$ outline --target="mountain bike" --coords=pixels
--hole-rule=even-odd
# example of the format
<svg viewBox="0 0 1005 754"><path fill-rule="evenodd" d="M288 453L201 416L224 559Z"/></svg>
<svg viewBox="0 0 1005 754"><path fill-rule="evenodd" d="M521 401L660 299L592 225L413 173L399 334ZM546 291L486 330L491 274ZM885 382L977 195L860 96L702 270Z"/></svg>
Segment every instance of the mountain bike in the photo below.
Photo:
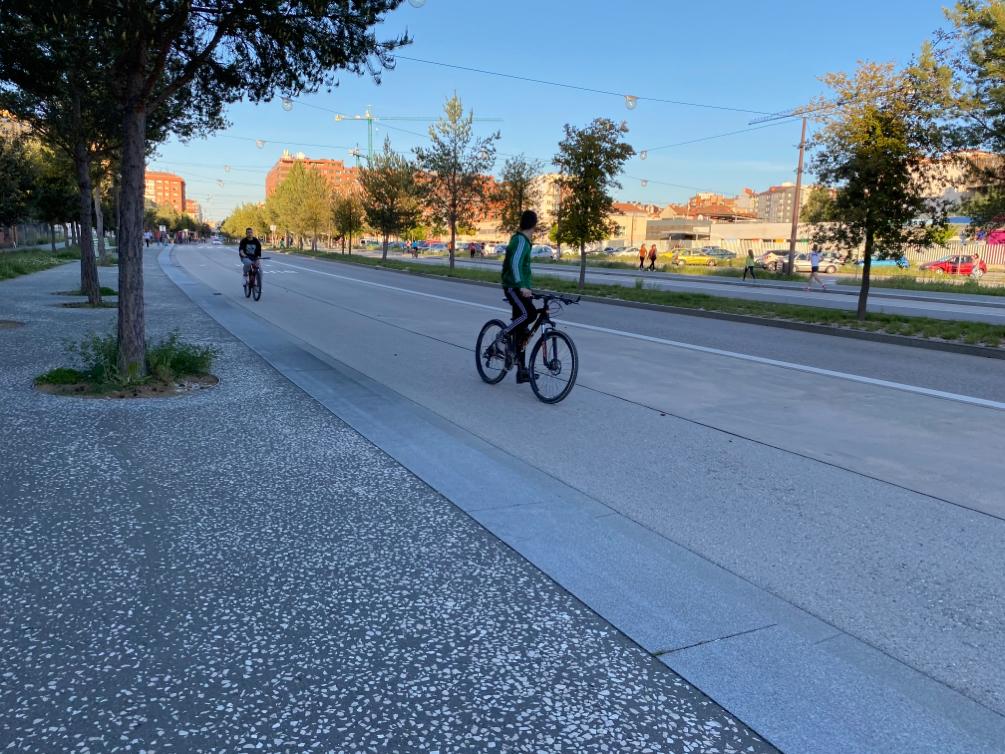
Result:
<svg viewBox="0 0 1005 754"><path fill-rule="evenodd" d="M550 404L557 403L566 398L574 386L578 373L578 354L574 343L569 335L557 328L551 317L567 305L579 303L580 297L573 298L549 293L534 294L533 298L544 302L528 334L528 343L541 331L531 350L527 365L532 391L540 401ZM517 346L506 333L507 323L495 318L484 325L477 338L475 351L477 371L487 384L499 384L518 359Z"/></svg>

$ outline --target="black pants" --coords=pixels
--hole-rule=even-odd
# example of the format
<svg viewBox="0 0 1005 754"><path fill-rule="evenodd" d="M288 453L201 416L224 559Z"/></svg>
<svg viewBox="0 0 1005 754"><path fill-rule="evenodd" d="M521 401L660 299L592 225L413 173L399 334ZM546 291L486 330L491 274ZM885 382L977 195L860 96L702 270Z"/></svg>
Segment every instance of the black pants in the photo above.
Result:
<svg viewBox="0 0 1005 754"><path fill-rule="evenodd" d="M651 259L649 267L647 269L650 271L655 271L655 267L656 259L654 258L655 259Z"/></svg>
<svg viewBox="0 0 1005 754"><path fill-rule="evenodd" d="M511 336L521 354L521 364L523 364L522 352L529 333L529 329L537 319L538 311L533 302L533 298L525 298L520 295L519 289L506 287L503 291L507 301L511 304L513 315L512 321L505 331Z"/></svg>
<svg viewBox="0 0 1005 754"><path fill-rule="evenodd" d="M745 280L747 276L748 271L752 279L756 279L756 276L754 272L754 268L750 266L745 266L742 279Z"/></svg>

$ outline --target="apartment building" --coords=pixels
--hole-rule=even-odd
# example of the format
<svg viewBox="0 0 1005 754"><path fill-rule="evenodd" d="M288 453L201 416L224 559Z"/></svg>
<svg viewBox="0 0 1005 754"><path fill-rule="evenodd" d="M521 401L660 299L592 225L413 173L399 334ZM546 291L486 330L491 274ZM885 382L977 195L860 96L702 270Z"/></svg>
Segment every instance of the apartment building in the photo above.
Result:
<svg viewBox="0 0 1005 754"><path fill-rule="evenodd" d="M266 177L266 197L270 196L288 175L295 164L300 163L307 169L314 170L324 176L334 191L341 194L353 193L359 189L358 169L347 165L341 160L322 158L311 158L300 152L294 154L285 149L281 156L269 171Z"/></svg>
<svg viewBox="0 0 1005 754"><path fill-rule="evenodd" d="M157 205L171 207L179 214L184 214L186 210L186 198L185 194L186 184L183 178L177 175L165 172L147 171L144 176L145 184L144 194L146 202L151 202Z"/></svg>

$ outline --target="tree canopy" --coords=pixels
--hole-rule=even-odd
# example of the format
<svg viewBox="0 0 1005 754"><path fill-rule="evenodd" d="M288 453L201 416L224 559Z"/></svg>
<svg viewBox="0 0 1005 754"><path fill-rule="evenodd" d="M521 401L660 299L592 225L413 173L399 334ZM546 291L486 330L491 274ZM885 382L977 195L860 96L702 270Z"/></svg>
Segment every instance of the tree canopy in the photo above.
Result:
<svg viewBox="0 0 1005 754"><path fill-rule="evenodd" d="M400 235L417 224L421 215L420 192L416 179L415 167L409 160L393 151L389 140L385 140L383 151L372 158L368 167L362 169L360 175L366 221L373 229L381 234L383 241L382 258L386 259L389 235Z"/></svg>
<svg viewBox="0 0 1005 754"><path fill-rule="evenodd" d="M812 168L822 185L835 191L832 224L819 227L814 237L817 242L834 244L845 250L864 246L864 261L858 312L860 320L866 317L872 256L898 256L908 244L925 242L933 231L946 224L946 207L927 198L927 179L939 168L944 144L932 100L909 72L897 72L892 64L862 63L854 74L832 73L823 77L839 107L822 104L817 112L821 127L814 139ZM923 227L915 221L926 215L933 220Z"/></svg>
<svg viewBox="0 0 1005 754"><path fill-rule="evenodd" d="M457 226L473 224L475 210L482 207L487 197L485 176L490 172L495 162L496 142L500 137L498 132L479 138L474 134L474 113L464 114L463 104L456 94L445 103L443 117L429 128L430 146L416 148L415 152L419 168L428 174L422 184L425 190L430 218L433 223L446 226L450 232L450 269L454 267Z"/></svg>
<svg viewBox="0 0 1005 754"><path fill-rule="evenodd" d="M635 154L635 150L622 139L629 130L626 123L616 124L607 118L598 118L585 128L579 129L567 124L564 136L554 161L561 171L561 190L566 192L556 239L579 246L581 259L579 285L584 287L586 263L585 246L590 243L603 240L613 232L611 223L608 218L613 208L612 190L620 187L617 177L627 160Z"/></svg>

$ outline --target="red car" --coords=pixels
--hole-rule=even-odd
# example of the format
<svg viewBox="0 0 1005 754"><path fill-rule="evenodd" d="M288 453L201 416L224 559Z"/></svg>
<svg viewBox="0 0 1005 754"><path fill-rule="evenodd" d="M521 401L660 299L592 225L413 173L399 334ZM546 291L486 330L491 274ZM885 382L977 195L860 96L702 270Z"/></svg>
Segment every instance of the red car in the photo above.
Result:
<svg viewBox="0 0 1005 754"><path fill-rule="evenodd" d="M987 273L987 266L983 259L976 258L977 262L975 271L975 257L971 255L954 255L920 265L920 269L924 271L930 271L941 274L972 276L979 276Z"/></svg>

